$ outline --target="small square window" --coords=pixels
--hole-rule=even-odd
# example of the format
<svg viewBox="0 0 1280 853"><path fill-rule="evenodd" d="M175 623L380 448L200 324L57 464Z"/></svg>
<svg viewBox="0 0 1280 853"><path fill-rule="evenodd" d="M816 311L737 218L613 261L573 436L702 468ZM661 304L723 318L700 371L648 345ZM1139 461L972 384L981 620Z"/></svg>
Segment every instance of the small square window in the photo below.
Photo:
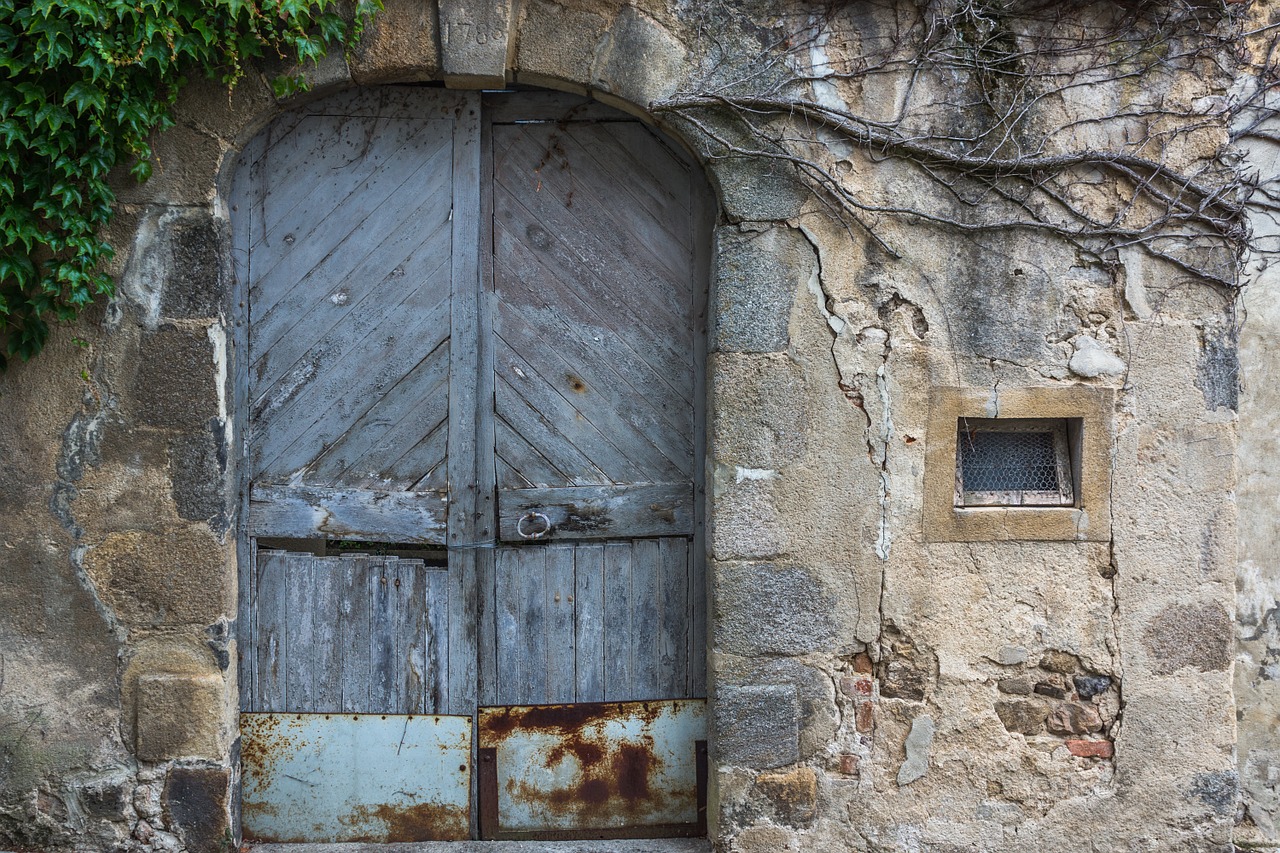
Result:
<svg viewBox="0 0 1280 853"><path fill-rule="evenodd" d="M995 419L959 418L957 424L955 505L959 507L1074 506L1077 489L1075 481L1077 466L1073 464L1073 436L1079 432L1072 419L1029 419L1017 418Z"/></svg>

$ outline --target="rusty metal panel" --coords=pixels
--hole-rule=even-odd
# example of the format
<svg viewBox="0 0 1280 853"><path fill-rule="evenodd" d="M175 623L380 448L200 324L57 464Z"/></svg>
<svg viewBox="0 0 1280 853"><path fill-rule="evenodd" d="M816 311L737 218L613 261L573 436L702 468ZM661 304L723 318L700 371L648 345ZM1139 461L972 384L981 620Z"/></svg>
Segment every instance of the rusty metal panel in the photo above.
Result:
<svg viewBox="0 0 1280 853"><path fill-rule="evenodd" d="M478 735L480 751L480 820L482 837L495 839L698 835L705 833L705 699L622 703L600 703L480 708Z"/></svg>
<svg viewBox="0 0 1280 853"><path fill-rule="evenodd" d="M242 824L245 839L279 842L390 842L464 839L469 838L471 723L470 717L433 716L248 713L240 716L242 740Z"/></svg>

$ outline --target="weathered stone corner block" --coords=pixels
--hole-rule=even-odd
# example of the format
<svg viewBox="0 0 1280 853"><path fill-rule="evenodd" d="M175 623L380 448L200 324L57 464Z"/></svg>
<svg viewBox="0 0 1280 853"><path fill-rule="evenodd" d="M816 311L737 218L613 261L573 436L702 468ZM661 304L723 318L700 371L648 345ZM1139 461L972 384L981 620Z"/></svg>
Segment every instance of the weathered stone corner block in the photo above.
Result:
<svg viewBox="0 0 1280 853"><path fill-rule="evenodd" d="M136 694L136 725L135 750L138 758L147 761L161 761L188 758L218 760L223 757L219 723L223 717L224 687L222 677L213 674L197 675L156 673L139 676Z"/></svg>
<svg viewBox="0 0 1280 853"><path fill-rule="evenodd" d="M766 686L723 686L717 692L715 705L718 757L719 763L761 769L771 769L795 763L800 760L799 732L800 704L795 686L790 685Z"/></svg>

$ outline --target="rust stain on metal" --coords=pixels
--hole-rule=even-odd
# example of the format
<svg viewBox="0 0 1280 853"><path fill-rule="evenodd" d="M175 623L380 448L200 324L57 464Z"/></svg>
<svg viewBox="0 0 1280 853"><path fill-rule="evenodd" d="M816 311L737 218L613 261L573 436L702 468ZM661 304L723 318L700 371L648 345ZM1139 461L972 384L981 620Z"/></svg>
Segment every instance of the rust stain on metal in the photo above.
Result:
<svg viewBox="0 0 1280 853"><path fill-rule="evenodd" d="M652 781L665 762L655 752L653 737L644 733L627 739L613 739L605 733L610 720L638 721L646 726L661 716L661 708L644 703L593 703L585 704L499 708L482 716L481 742L487 746L496 746L511 736L536 732L556 737L555 745L544 753L543 766L548 769L571 770L569 783L548 789L514 777L506 780L507 795L531 808L558 815L610 812L637 823L665 809L667 792L653 786Z"/></svg>
<svg viewBox="0 0 1280 853"><path fill-rule="evenodd" d="M396 843L405 842L466 840L469 836L469 814L451 806L434 803L423 803L399 808L388 804L358 807L349 814L338 819L343 825L365 827L376 821L386 825L385 833L363 835L350 839L355 842L368 843Z"/></svg>

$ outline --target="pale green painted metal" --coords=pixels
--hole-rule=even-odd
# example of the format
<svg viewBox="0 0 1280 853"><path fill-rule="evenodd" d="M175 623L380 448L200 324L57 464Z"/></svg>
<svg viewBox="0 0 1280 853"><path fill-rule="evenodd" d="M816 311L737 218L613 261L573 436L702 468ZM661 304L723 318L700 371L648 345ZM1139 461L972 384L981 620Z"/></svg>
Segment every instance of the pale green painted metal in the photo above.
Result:
<svg viewBox="0 0 1280 853"><path fill-rule="evenodd" d="M246 839L281 842L387 842L468 839L470 812L471 718L458 716L431 716L247 713L240 716L242 740L242 826Z"/></svg>

